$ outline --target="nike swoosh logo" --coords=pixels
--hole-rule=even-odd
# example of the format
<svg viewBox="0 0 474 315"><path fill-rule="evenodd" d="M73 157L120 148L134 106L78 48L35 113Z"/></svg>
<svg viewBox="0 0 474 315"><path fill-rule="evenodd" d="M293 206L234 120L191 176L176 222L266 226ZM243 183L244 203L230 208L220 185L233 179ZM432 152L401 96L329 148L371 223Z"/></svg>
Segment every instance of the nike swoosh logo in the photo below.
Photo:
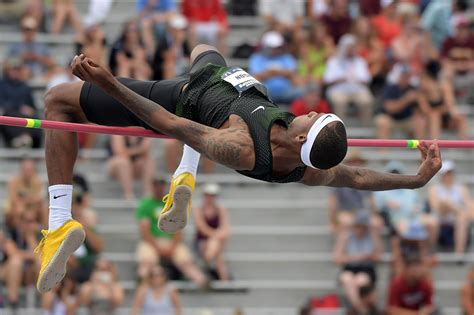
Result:
<svg viewBox="0 0 474 315"><path fill-rule="evenodd" d="M57 199L61 197L68 195L66 194L62 194L64 195L53 196L53 199Z"/></svg>
<svg viewBox="0 0 474 315"><path fill-rule="evenodd" d="M251 114L252 114L258 110L260 109L265 110L264 106L260 106L258 107L251 112Z"/></svg>

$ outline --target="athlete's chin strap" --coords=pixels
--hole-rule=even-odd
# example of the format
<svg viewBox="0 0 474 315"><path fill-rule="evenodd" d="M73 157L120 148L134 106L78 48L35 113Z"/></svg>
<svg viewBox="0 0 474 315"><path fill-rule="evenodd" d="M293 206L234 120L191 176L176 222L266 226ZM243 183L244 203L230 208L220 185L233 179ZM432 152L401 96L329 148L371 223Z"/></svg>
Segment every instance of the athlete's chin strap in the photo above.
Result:
<svg viewBox="0 0 474 315"><path fill-rule="evenodd" d="M315 142L318 135L324 127L326 127L329 123L337 121L343 123L343 121L337 116L333 114L325 114L318 118L310 129L307 135L307 140L302 146L300 154L301 155L301 159L305 165L317 169L311 162L310 156L312 148Z"/></svg>

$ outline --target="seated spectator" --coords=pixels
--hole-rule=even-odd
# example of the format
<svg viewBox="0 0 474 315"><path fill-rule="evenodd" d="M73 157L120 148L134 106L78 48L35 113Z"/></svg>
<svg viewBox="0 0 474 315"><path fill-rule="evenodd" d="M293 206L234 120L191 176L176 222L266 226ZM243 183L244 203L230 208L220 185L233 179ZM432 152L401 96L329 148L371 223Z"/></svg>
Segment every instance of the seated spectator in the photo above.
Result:
<svg viewBox="0 0 474 315"><path fill-rule="evenodd" d="M40 263L39 258L36 253L36 248L41 238L36 215L30 211L26 211L21 214L20 223L17 227L8 231L7 236L7 240L5 243L5 251L7 255L7 264L9 273L6 279L8 290L8 301L13 310L18 306L20 290L22 285L26 287L28 292L34 292L36 282L40 267ZM33 306L34 302L29 301L29 306Z"/></svg>
<svg viewBox="0 0 474 315"><path fill-rule="evenodd" d="M401 26L398 14L397 13L397 4L395 0L384 0L386 1L381 1L382 11L377 15L372 18L372 24L377 33L378 37L386 49L390 47L394 39L400 34L401 30Z"/></svg>
<svg viewBox="0 0 474 315"><path fill-rule="evenodd" d="M383 1L377 0L359 0L359 7L361 15L365 17L370 17L375 16L379 14L382 8L381 3Z"/></svg>
<svg viewBox="0 0 474 315"><path fill-rule="evenodd" d="M444 161L443 166L439 173L439 182L430 186L429 191L429 203L432 210L439 217L440 227L440 238L444 237L449 238L449 229L454 235L455 254L461 255L465 252L470 225L474 219L474 210L472 200L469 191L465 185L458 182L455 176L456 167L453 161Z"/></svg>
<svg viewBox="0 0 474 315"><path fill-rule="evenodd" d="M330 113L331 111L329 105L326 100L323 99L321 88L317 84L313 83L308 83L305 88L303 97L295 100L291 103L289 110L291 112L297 116L305 115L313 111L319 113Z"/></svg>
<svg viewBox="0 0 474 315"><path fill-rule="evenodd" d="M136 219L139 221L141 240L137 247L138 275L140 279L144 279L152 267L156 265L160 262L163 264L167 263L176 268L188 278L200 286L204 286L208 283L206 277L202 272L193 262L191 253L184 243L180 234L173 235L165 233L158 228L158 218L165 204L162 200L166 191L167 186L165 181L157 179L153 181L153 194L149 197L143 198L139 203L136 212Z"/></svg>
<svg viewBox="0 0 474 315"><path fill-rule="evenodd" d="M83 283L89 280L97 259L100 254L104 249L104 240L96 231L97 222L96 213L88 207L87 209L82 195L78 193L73 193L72 216L75 220L82 224L86 234L86 238L84 242L74 253L70 258L68 262L68 269L72 278L79 283Z"/></svg>
<svg viewBox="0 0 474 315"><path fill-rule="evenodd" d="M75 30L77 36L81 35L82 29L82 25L80 15L74 0L53 0L52 3L53 18L51 28L51 32L54 34L59 34L64 26L64 23L68 20Z"/></svg>
<svg viewBox="0 0 474 315"><path fill-rule="evenodd" d="M87 28L94 25L99 25L103 23L110 12L114 0L90 0L89 3L88 10L87 14L83 18L83 25Z"/></svg>
<svg viewBox="0 0 474 315"><path fill-rule="evenodd" d="M463 286L460 291L460 297L461 307L464 315L474 314L474 267L471 267L468 274L466 278Z"/></svg>
<svg viewBox="0 0 474 315"><path fill-rule="evenodd" d="M422 77L420 90L422 91L420 100L425 109L425 112L428 117L428 122L430 138L435 139L440 139L442 128L456 131L459 138L467 140L469 136L466 119L459 111L456 102L452 84L441 72L441 66L439 62L434 60L427 63L425 67L425 71Z"/></svg>
<svg viewBox="0 0 474 315"><path fill-rule="evenodd" d="M327 0L308 0L307 3L306 11L309 18L314 21L318 20L325 14L329 11L329 5Z"/></svg>
<svg viewBox="0 0 474 315"><path fill-rule="evenodd" d="M368 66L370 74L372 78L372 86L376 87L381 84L379 81L384 82L385 62L385 53L383 45L379 38L377 36L376 31L372 26L368 17L359 17L354 21L353 28L353 33L356 38L356 48L357 54L365 60Z"/></svg>
<svg viewBox="0 0 474 315"><path fill-rule="evenodd" d="M96 261L95 267L91 275L91 279L83 284L80 290L79 299L79 304L85 306L88 310L90 315L94 315L98 314L103 315L111 315L115 314L116 309L121 306L124 300L124 290L119 282L117 269L115 265L103 258Z"/></svg>
<svg viewBox="0 0 474 315"><path fill-rule="evenodd" d="M77 293L77 289L76 282L71 278L67 276L52 290L44 294L43 295L41 304L45 315L69 315L76 314L78 298Z"/></svg>
<svg viewBox="0 0 474 315"><path fill-rule="evenodd" d="M106 39L105 34L103 28L99 25L91 25L85 29L82 38L76 42L76 46L77 54L83 54L87 56L96 62L106 67L107 65L106 58Z"/></svg>
<svg viewBox="0 0 474 315"><path fill-rule="evenodd" d="M266 23L268 30L274 30L284 34L291 34L294 32L298 31L302 28L304 20L304 4L302 1L272 0L261 0L259 3L259 11Z"/></svg>
<svg viewBox="0 0 474 315"><path fill-rule="evenodd" d="M405 263L405 269L402 275L393 278L390 283L387 310L388 315L413 314L430 315L435 314L435 309L433 303L434 293L434 289L431 282L426 275L426 271L423 266L422 262L419 257L410 257Z"/></svg>
<svg viewBox="0 0 474 315"><path fill-rule="evenodd" d="M160 41L169 36L168 32L166 28L172 18L176 15L180 15L177 11L176 0L136 0L137 11L139 12L139 20L141 23L141 28L143 32L143 39L146 49L148 58L149 57L153 56L155 47L159 48L156 42L156 40Z"/></svg>
<svg viewBox="0 0 474 315"><path fill-rule="evenodd" d="M154 54L153 63L153 79L156 80L171 79L177 76L184 74L189 67L190 47L186 32L188 25L188 23L185 17L181 15L173 15L169 20L167 24L167 31L163 36L159 37ZM143 32L153 32L149 29L144 29Z"/></svg>
<svg viewBox="0 0 474 315"><path fill-rule="evenodd" d="M21 19L21 17L25 15L32 5L32 2L38 2L38 0L34 1L24 0L10 1L6 0L2 0L0 3L0 21L3 23L7 22L8 23L13 23Z"/></svg>
<svg viewBox="0 0 474 315"><path fill-rule="evenodd" d="M83 174L79 173L74 173L73 176L72 180L73 188L73 194L76 195L81 196L81 203L84 208L87 209L89 208L91 204L90 187L89 183L85 176Z"/></svg>
<svg viewBox="0 0 474 315"><path fill-rule="evenodd" d="M415 190L403 189L395 189L397 190L382 191L374 192L375 202L379 211L388 217L390 226L397 235L405 234L410 224L416 223L424 226L429 235L429 241L432 246L436 244L438 234L438 223L434 216L423 212L424 204L419 192ZM397 161L393 161L386 164L385 171L395 174L405 174L405 168L403 164Z"/></svg>
<svg viewBox="0 0 474 315"><path fill-rule="evenodd" d="M25 69L23 62L19 59L13 57L6 60L3 71L4 74L2 79L0 79L0 115L28 118L38 118L37 109L34 102L32 90L26 81L23 74ZM25 147L32 147L37 148L41 146L42 138L42 132L38 129L28 129L9 126L0 126L0 132L5 141L7 146L16 148Z"/></svg>
<svg viewBox="0 0 474 315"><path fill-rule="evenodd" d="M295 99L302 96L302 90L298 87L297 64L295 59L291 54L287 53L284 44L284 38L279 32L272 31L264 34L262 38L262 52L253 54L249 61L249 71L255 78L263 83L267 88L270 98L277 103L290 103Z"/></svg>
<svg viewBox="0 0 474 315"><path fill-rule="evenodd" d="M393 130L402 131L413 138L419 139L423 139L425 135L426 124L426 120L424 116L419 103L420 99L420 93L411 82L413 81L413 75L410 67L404 64L396 64L393 68L389 75L389 81L385 87L383 92L381 113L376 116L375 121L377 129L377 136L381 139L387 139L392 138L392 134Z"/></svg>
<svg viewBox="0 0 474 315"><path fill-rule="evenodd" d="M51 70L55 63L50 55L49 50L46 44L40 43L35 41L36 36L38 29L38 22L34 17L26 16L21 21L21 27L23 38L22 42L12 44L8 50L8 58L20 58L26 65L30 72L29 78L40 78L46 75Z"/></svg>
<svg viewBox="0 0 474 315"><path fill-rule="evenodd" d="M304 41L299 47L298 56L298 74L307 81L314 81L319 83L322 82L323 77L326 67L326 63L329 57L334 53L335 49L334 43L331 37L328 35L326 27L321 23L314 23L311 27L308 40Z"/></svg>
<svg viewBox="0 0 474 315"><path fill-rule="evenodd" d="M195 47L198 43L216 46L221 53L225 54L226 49L225 42L228 32L228 28L227 14L220 0L182 0L182 13L188 20L190 24L190 39L191 47Z"/></svg>
<svg viewBox="0 0 474 315"><path fill-rule="evenodd" d="M431 0L421 16L421 23L423 27L430 35L433 43L438 50L441 48L443 43L449 35L450 31L450 20L452 13L453 5L454 1L436 0Z"/></svg>
<svg viewBox="0 0 474 315"><path fill-rule="evenodd" d="M443 69L446 69L450 76L450 80L454 83L454 88L458 91L457 95L459 99L465 102L474 100L474 92L472 88L474 84L474 34L468 21L464 20L460 20L457 24L454 36L450 37L446 39L441 50L443 65Z"/></svg>
<svg viewBox="0 0 474 315"><path fill-rule="evenodd" d="M178 167L183 151L183 143L175 139L165 139L165 149L164 151L166 163L166 169L169 174L173 174ZM200 163L201 163L200 170L203 174L212 174L215 168L215 163L211 160L205 157L201 156Z"/></svg>
<svg viewBox="0 0 474 315"><path fill-rule="evenodd" d="M359 288L358 294L359 294L362 307L361 309L366 310L360 314L356 309L352 308L349 309L347 315L358 315L362 314L375 315L382 315L385 313L380 310L378 306L379 302L379 298L375 286L371 285L367 285Z"/></svg>
<svg viewBox="0 0 474 315"><path fill-rule="evenodd" d="M225 262L223 253L225 248L225 245L230 236L230 226L227 209L221 205L218 204L216 200L220 191L220 187L216 184L207 184L204 188L204 194L201 206L194 209L193 213L197 231L196 233L195 242L200 255L208 266L214 265L216 270L218 280L226 281L230 280L228 268Z"/></svg>
<svg viewBox="0 0 474 315"><path fill-rule="evenodd" d="M10 227L14 227L18 226L20 222L20 218L24 212L32 212L41 223L46 227L47 219L47 212L46 208L43 182L38 173L37 174L36 164L34 160L25 157L20 164L20 169L18 174L9 179L8 184L8 192L6 214L7 223Z"/></svg>
<svg viewBox="0 0 474 315"><path fill-rule="evenodd" d="M359 190L348 188L333 188L329 196L328 205L328 211L331 224L333 231L337 233L339 231L347 231L348 228L353 225L354 219L360 211L372 210L372 214L370 222L371 226L377 230L381 230L382 224L381 219L375 213L375 206L372 192ZM352 166L363 167L366 163L366 161L359 151L354 150L349 153L344 162L344 164Z"/></svg>
<svg viewBox="0 0 474 315"><path fill-rule="evenodd" d="M334 43L338 44L343 35L349 33L352 22L351 18L348 12L348 0L335 0L328 3L329 9L327 13L321 16L321 21L325 26Z"/></svg>
<svg viewBox="0 0 474 315"><path fill-rule="evenodd" d="M351 103L358 108L361 120L364 124L369 125L371 121L373 109L373 97L368 86L371 80L371 76L366 61L357 55L356 48L356 38L350 34L346 34L341 39L338 46L336 55L329 59L324 76L324 81L328 86L327 91L327 95L335 114L344 120L346 116L347 109Z"/></svg>
<svg viewBox="0 0 474 315"><path fill-rule="evenodd" d="M338 234L334 253L335 262L340 265L342 269L339 278L341 284L346 298L347 298L351 308L362 314L368 311L361 302L361 297L359 293L360 288L369 285L373 286L376 282L376 272L375 265L380 258L381 252L381 243L380 236L369 228L370 215L367 211L358 213L350 230L342 232Z"/></svg>
<svg viewBox="0 0 474 315"><path fill-rule="evenodd" d="M110 156L108 163L109 174L120 182L125 198L131 200L135 198L133 187L134 178L142 179L143 183L143 189L144 195L149 195L152 190L152 181L155 171L155 163L152 156L151 147L151 139L128 136L111 136L109 146Z"/></svg>
<svg viewBox="0 0 474 315"><path fill-rule="evenodd" d="M132 315L152 315L156 314L165 315L182 315L182 307L179 292L168 283L168 279L164 269L158 266L153 266L146 278L148 280L144 282L137 288L132 307Z"/></svg>
<svg viewBox="0 0 474 315"><path fill-rule="evenodd" d="M20 255L17 252L16 244L11 240L6 237L3 229L0 229L0 282L6 286L6 297L5 301L9 304L11 308L16 309L18 305L20 287L22 282L22 274L23 262ZM1 298L0 309L2 309L4 304L3 295L2 293Z"/></svg>
<svg viewBox="0 0 474 315"><path fill-rule="evenodd" d="M109 60L109 66L114 75L126 77L141 80L147 80L151 78L152 72L147 60L147 54L144 45L141 40L141 36L138 23L136 20L130 20L124 26L120 38L116 41L112 47Z"/></svg>

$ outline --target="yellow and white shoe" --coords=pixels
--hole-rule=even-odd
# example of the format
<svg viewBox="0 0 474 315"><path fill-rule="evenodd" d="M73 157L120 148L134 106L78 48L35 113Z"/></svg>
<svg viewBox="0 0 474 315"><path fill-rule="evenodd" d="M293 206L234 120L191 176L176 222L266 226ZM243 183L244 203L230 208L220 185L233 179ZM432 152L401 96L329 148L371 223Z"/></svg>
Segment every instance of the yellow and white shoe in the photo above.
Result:
<svg viewBox="0 0 474 315"><path fill-rule="evenodd" d="M66 266L68 259L81 245L85 238L85 232L81 224L74 220L69 220L60 227L50 232L46 230L42 230L43 238L38 246L35 250L35 254L40 252L41 267L37 283L37 290L41 293L47 292L56 286L64 277L66 273Z"/></svg>
<svg viewBox="0 0 474 315"><path fill-rule="evenodd" d="M187 171L172 179L169 192L163 199L165 205L160 215L158 223L158 227L163 231L171 234L176 233L183 229L186 226L188 218L188 214L191 208L191 203L192 193L194 192L195 184L195 180L192 174Z"/></svg>

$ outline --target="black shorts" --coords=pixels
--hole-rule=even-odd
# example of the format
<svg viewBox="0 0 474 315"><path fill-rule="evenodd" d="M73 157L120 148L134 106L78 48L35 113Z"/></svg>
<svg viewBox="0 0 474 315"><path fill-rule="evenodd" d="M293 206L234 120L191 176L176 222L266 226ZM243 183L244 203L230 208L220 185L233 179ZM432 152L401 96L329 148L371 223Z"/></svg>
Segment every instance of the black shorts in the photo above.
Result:
<svg viewBox="0 0 474 315"><path fill-rule="evenodd" d="M197 71L209 63L226 66L225 60L218 51L208 50L197 56L192 65L189 73L183 75L169 80L153 81L145 81L126 78L118 78L120 82L138 94L160 105L171 113L175 113L178 100L184 85L190 81L190 73ZM105 93L102 89L87 82L85 82L82 87L80 97L80 105L88 121L96 124L112 126L140 126L149 129L153 129L144 122L114 98Z"/></svg>

